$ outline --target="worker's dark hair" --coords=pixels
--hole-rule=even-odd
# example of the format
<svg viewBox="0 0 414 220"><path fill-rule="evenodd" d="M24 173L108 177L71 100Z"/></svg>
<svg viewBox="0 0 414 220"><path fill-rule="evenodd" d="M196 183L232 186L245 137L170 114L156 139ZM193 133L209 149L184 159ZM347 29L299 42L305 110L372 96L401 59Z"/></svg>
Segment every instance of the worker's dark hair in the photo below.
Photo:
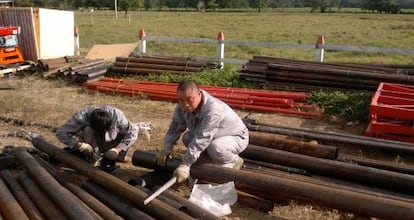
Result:
<svg viewBox="0 0 414 220"><path fill-rule="evenodd" d="M197 84L194 82L190 80L186 80L181 82L180 82L177 88L177 91L186 91L188 89L197 90L199 89Z"/></svg>
<svg viewBox="0 0 414 220"><path fill-rule="evenodd" d="M89 118L90 127L97 132L98 135L103 136L104 136L106 131L108 131L111 125L111 121L112 121L110 116L109 113L102 109L98 108L98 109L93 110L90 115Z"/></svg>

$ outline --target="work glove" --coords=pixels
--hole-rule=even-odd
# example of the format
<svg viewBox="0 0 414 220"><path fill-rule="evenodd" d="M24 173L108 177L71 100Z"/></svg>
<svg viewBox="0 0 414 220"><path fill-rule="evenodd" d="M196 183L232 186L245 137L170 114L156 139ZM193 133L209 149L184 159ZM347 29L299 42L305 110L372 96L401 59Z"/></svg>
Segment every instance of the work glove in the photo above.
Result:
<svg viewBox="0 0 414 220"><path fill-rule="evenodd" d="M106 153L105 151L104 157L108 159L109 160L114 160L118 158L119 153L117 149L116 148L113 148L109 149Z"/></svg>
<svg viewBox="0 0 414 220"><path fill-rule="evenodd" d="M177 183L180 183L184 181L189 178L190 172L190 166L184 164L180 164L176 169L173 174L173 176L177 178Z"/></svg>
<svg viewBox="0 0 414 220"><path fill-rule="evenodd" d="M83 142L78 142L80 143L78 148L81 153L87 153L92 154L93 152L93 148L90 144Z"/></svg>
<svg viewBox="0 0 414 220"><path fill-rule="evenodd" d="M170 150L169 150L164 149L160 151L156 156L156 162L157 166L164 167L166 164L167 157L168 159L170 155Z"/></svg>

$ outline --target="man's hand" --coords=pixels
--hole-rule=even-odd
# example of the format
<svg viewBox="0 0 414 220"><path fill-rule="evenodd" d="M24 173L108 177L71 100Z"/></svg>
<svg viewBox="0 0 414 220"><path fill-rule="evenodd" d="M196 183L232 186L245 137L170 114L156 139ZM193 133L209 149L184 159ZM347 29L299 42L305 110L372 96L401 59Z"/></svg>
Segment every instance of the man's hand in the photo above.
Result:
<svg viewBox="0 0 414 220"><path fill-rule="evenodd" d="M177 177L177 183L180 183L184 181L189 178L190 172L190 166L182 163L176 169L173 174L174 177Z"/></svg>
<svg viewBox="0 0 414 220"><path fill-rule="evenodd" d="M156 162L157 166L164 167L166 165L166 161L169 156L170 152L169 150L164 149L156 155Z"/></svg>
<svg viewBox="0 0 414 220"><path fill-rule="evenodd" d="M93 148L90 144L83 142L78 142L78 145L77 145L80 152L83 153L88 153L92 154L93 152Z"/></svg>
<svg viewBox="0 0 414 220"><path fill-rule="evenodd" d="M117 159L120 151L118 148L113 148L109 149L106 153L105 151L104 157L110 160L114 160Z"/></svg>

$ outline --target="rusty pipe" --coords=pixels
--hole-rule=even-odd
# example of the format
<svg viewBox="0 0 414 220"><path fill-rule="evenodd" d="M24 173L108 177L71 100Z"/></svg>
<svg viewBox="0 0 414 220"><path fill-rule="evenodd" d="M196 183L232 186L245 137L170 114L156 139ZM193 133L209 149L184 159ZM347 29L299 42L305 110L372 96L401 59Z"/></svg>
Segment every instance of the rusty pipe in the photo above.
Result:
<svg viewBox="0 0 414 220"><path fill-rule="evenodd" d="M64 220L71 220L67 216L56 203L54 203L40 187L37 183L33 181L29 175L25 173L21 173L17 178L19 182L32 200L36 205L45 217L49 220L57 220L55 219Z"/></svg>
<svg viewBox="0 0 414 220"><path fill-rule="evenodd" d="M4 216L6 220L29 220L28 216L25 213L25 212L13 195L9 190L2 178L0 178L0 213Z"/></svg>
<svg viewBox="0 0 414 220"><path fill-rule="evenodd" d="M52 175L47 172L36 160L33 156L28 153L26 149L22 148L16 148L14 154L19 161L26 169L30 173L32 177L52 199L70 218L75 219L95 219L76 198L73 194L55 180Z"/></svg>
<svg viewBox="0 0 414 220"><path fill-rule="evenodd" d="M268 163L260 161L244 158L245 165L250 165L248 164L258 167L263 167L275 170L291 173L302 175L311 176L311 174L306 171L306 170L293 167L282 166L277 164L272 163Z"/></svg>
<svg viewBox="0 0 414 220"><path fill-rule="evenodd" d="M200 164L191 168L191 177L197 178L216 183L222 183L230 181L234 181L236 186L242 186L260 191L265 191L270 196L275 196L282 195L288 198L312 203L351 212L357 214L364 216L370 216L387 219L408 219L414 219L414 204L387 198L381 198L374 196L350 191L342 190L320 185L275 177L258 173L227 168L211 164ZM133 156L133 164L136 165L138 164L148 168L155 166L155 153L136 150ZM176 158L172 160L179 164L180 159ZM167 169L173 169L172 166Z"/></svg>
<svg viewBox="0 0 414 220"><path fill-rule="evenodd" d="M30 198L15 178L14 178L9 170L5 169L6 170L1 170L1 176L3 179L5 183L10 189L13 194L29 218L29 219L34 220L40 220L45 219L44 215L43 215Z"/></svg>
<svg viewBox="0 0 414 220"><path fill-rule="evenodd" d="M88 181L84 181L81 187L108 206L109 207L122 217L127 220L134 220L138 219L147 220L156 220L154 218L135 207L132 203L116 195L111 192L104 189L95 183Z"/></svg>
<svg viewBox="0 0 414 220"><path fill-rule="evenodd" d="M249 145L240 155L247 158L260 161L304 169L312 173L333 177L340 179L350 180L356 182L401 192L413 194L414 184L414 176L390 171L373 168L331 160L317 158L293 153L289 152L252 145Z"/></svg>
<svg viewBox="0 0 414 220"><path fill-rule="evenodd" d="M53 158L60 162L69 166L81 174L85 175L94 182L105 188L114 192L120 196L125 198L131 201L141 209L158 219L194 219L189 216L179 211L156 199L149 204L144 206L143 202L145 199L146 194L118 178L115 177L95 167L91 166L84 161L60 149L56 146L44 140L40 135L36 137L32 137L31 141L33 145L40 150L48 154Z"/></svg>
<svg viewBox="0 0 414 220"><path fill-rule="evenodd" d="M371 159L369 158L365 158L349 155L339 155L338 159L336 160L350 163L354 163L360 165L377 168L406 174L413 175L414 175L414 167L412 166L401 164L397 164L390 162L383 161Z"/></svg>
<svg viewBox="0 0 414 220"><path fill-rule="evenodd" d="M333 142L343 144L348 144L354 146L358 146L371 147L375 149L378 149L407 154L414 154L414 144L388 140L386 140L358 135L336 133L334 132L328 132L312 131L307 129L293 128L283 126L271 125L267 125L262 123L250 122L246 122L249 131L257 131L264 132L273 133L296 137L301 138L305 138L313 140Z"/></svg>
<svg viewBox="0 0 414 220"><path fill-rule="evenodd" d="M52 165L41 159L37 159L42 165L58 182L64 186L69 190L81 200L89 207L93 210L100 216L104 219L118 220L122 220L124 218L122 218L109 208L100 201L84 190L78 186L68 181L67 178L58 172Z"/></svg>
<svg viewBox="0 0 414 220"><path fill-rule="evenodd" d="M274 203L272 201L258 197L242 191L238 190L237 189L238 199L238 203L244 206L258 210L266 213L272 211L274 207Z"/></svg>
<svg viewBox="0 0 414 220"><path fill-rule="evenodd" d="M287 138L283 137L283 138L271 133L261 132L257 132L251 131L253 132L249 132L249 143L255 145L277 149L316 157L320 158L331 159L336 159L338 155L338 148L336 147L314 143L285 139Z"/></svg>

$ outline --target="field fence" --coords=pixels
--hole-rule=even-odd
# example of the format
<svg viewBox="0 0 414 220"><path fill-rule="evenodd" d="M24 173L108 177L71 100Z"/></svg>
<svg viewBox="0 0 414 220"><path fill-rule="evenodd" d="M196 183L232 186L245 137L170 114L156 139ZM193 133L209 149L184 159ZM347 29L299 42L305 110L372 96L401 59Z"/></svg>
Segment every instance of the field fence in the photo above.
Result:
<svg viewBox="0 0 414 220"><path fill-rule="evenodd" d="M149 36L147 36L142 28L139 33L140 40L139 43L139 53L144 54L147 52L147 42L161 42L184 43L216 44L217 44L217 57L197 57L197 58L210 60L219 62L222 68L224 67L224 63L239 64L244 64L248 62L248 60L242 59L225 57L225 45L234 46L252 46L269 48L288 49L292 49L315 50L315 60L318 62L323 62L325 53L329 51L347 51L371 53L378 53L389 54L389 53L405 55L414 55L414 49L391 48L387 48L363 46L341 45L329 45L325 44L324 35L319 35L315 45L307 44L291 44L271 42L257 42L233 40L224 40L224 35L222 31L218 33L217 39L206 38L186 37Z"/></svg>

